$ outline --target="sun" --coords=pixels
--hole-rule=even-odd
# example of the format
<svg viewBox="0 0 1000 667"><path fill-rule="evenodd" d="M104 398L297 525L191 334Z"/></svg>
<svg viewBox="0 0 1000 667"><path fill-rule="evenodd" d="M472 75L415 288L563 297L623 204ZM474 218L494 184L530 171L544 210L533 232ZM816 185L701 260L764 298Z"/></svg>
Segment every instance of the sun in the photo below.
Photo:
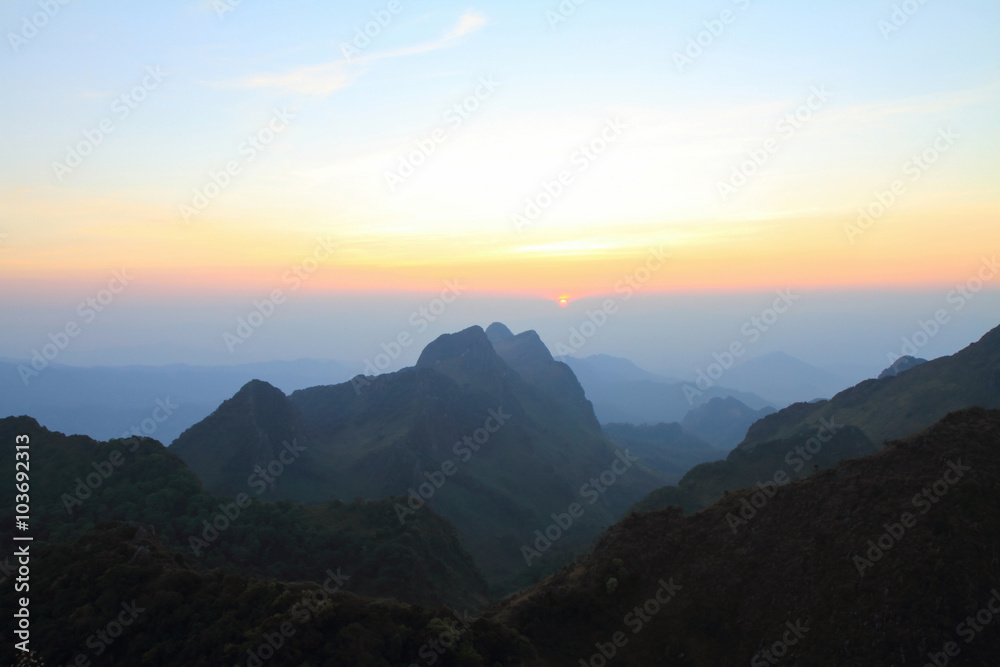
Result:
<svg viewBox="0 0 1000 667"><path fill-rule="evenodd" d="M561 297L558 301L560 307L566 307L569 301L569 299L565 297Z"/></svg>

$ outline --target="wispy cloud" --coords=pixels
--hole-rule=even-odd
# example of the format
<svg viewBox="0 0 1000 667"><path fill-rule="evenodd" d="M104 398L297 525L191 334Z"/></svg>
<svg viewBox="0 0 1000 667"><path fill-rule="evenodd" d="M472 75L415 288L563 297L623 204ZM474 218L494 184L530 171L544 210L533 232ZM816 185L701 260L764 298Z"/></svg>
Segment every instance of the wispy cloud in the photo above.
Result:
<svg viewBox="0 0 1000 667"><path fill-rule="evenodd" d="M478 31L487 24L487 19L482 13L468 11L460 17L457 24L441 38L420 44L390 51L373 53L349 60L354 63L425 53L449 47L463 37Z"/></svg>
<svg viewBox="0 0 1000 667"><path fill-rule="evenodd" d="M458 24L445 36L445 40L452 40L477 31L483 27L487 21L483 14L469 11L462 16Z"/></svg>
<svg viewBox="0 0 1000 667"><path fill-rule="evenodd" d="M460 18L457 24L442 37L425 43L393 50L366 54L359 57L300 67L286 72L254 74L231 81L214 84L223 87L250 88L276 88L300 94L325 96L351 85L361 72L357 69L358 65L378 60L426 53L451 46L466 36L480 30L488 21L483 14L468 10Z"/></svg>
<svg viewBox="0 0 1000 667"><path fill-rule="evenodd" d="M325 96L350 85L357 75L349 72L344 61L336 61L328 63L301 67L291 71L280 73L254 74L229 82L218 84L225 87L250 88L277 88L296 93Z"/></svg>
<svg viewBox="0 0 1000 667"><path fill-rule="evenodd" d="M830 122L840 122L852 127L867 123L877 123L896 116L913 116L934 113L976 104L995 99L1000 91L1000 83L991 83L977 88L955 90L876 102L867 104L859 104L833 111L829 114Z"/></svg>

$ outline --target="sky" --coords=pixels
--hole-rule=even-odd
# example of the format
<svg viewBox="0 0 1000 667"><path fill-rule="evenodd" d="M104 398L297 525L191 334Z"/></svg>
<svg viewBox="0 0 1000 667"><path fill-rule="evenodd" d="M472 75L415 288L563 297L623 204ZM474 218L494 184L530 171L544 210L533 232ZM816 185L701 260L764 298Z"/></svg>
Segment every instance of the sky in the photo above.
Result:
<svg viewBox="0 0 1000 667"><path fill-rule="evenodd" d="M0 9L0 84L5 102L0 109L0 356L25 359L72 322L81 330L60 353L59 363L227 363L308 356L363 362L404 331L418 341L392 362L407 364L434 335L499 319L537 330L553 350L610 301L616 308L575 353L615 352L661 370L692 366L732 340L785 289L802 297L762 339L758 351L787 350L815 362L877 366L940 309L950 318L922 350L932 356L953 352L997 325L999 273L986 278L1000 243L1000 5L994 2L773 1L639 2L284 2L201 0L160 3L89 2L5 2ZM441 308L439 314L422 329L410 320L420 308ZM262 324L244 339L237 328L256 311ZM454 301L436 303L456 283Z"/></svg>

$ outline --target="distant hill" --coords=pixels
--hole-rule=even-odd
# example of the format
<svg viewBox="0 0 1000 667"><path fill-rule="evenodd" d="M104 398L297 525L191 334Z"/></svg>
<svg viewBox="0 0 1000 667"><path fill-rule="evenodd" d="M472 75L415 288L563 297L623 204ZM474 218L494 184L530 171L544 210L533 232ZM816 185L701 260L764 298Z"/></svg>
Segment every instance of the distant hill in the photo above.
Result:
<svg viewBox="0 0 1000 667"><path fill-rule="evenodd" d="M644 370L628 359L605 354L597 354L584 357L560 357L560 360L568 364L580 380L589 382L596 379L613 382L629 382L646 380L668 384L676 384L684 381L679 378L661 375Z"/></svg>
<svg viewBox="0 0 1000 667"><path fill-rule="evenodd" d="M953 664L946 649L963 665L994 665L1000 652L1000 634L986 622L998 586L997 561L1000 539L1000 411L970 409L949 415L927 430L890 444L878 454L839 463L835 468L776 489L736 491L704 511L686 517L676 509L630 515L605 533L589 555L535 586L503 601L489 616L513 627L530 639L544 661L549 665L611 664L628 666L786 664L815 666Z"/></svg>
<svg viewBox="0 0 1000 667"><path fill-rule="evenodd" d="M759 419L776 411L773 407L767 406L758 410L753 410L734 397L720 398L716 397L693 409L686 415L681 423L685 431L693 434L718 447L728 450L740 443L744 438L750 425Z"/></svg>
<svg viewBox="0 0 1000 667"><path fill-rule="evenodd" d="M395 499L346 504L337 502L306 507L289 502L263 503L258 484L242 488L249 504L241 508L234 505L234 495L214 495L203 490L199 479L176 454L151 438L97 442L85 436L68 436L43 428L32 417L0 418L0 441L13 443L16 435L30 436L32 532L36 544L74 540L104 521L138 521L152 526L158 536L192 562L206 568L224 567L251 575L291 580L321 581L326 568L339 566L355 576L347 590L366 595L391 596L404 601L432 606L445 603L473 610L487 602L487 584L460 543L454 527L432 511L425 511L402 526L395 515ZM10 544L14 523L14 505L7 503L0 506L0 538ZM13 480L14 456L0 458L0 473Z"/></svg>
<svg viewBox="0 0 1000 667"><path fill-rule="evenodd" d="M24 383L18 369L20 365L31 369L30 362L0 360L0 417L29 414L48 428L68 433L82 434L101 440L118 437L133 430L139 435L153 437L168 445L185 430L210 414L222 402L250 380L263 379L287 392L302 388L348 380L356 371L337 361L302 359L294 361L280 361L222 366L194 366L178 364L162 366L113 366L80 367L52 364Z"/></svg>
<svg viewBox="0 0 1000 667"><path fill-rule="evenodd" d="M821 418L834 418L839 422L859 427L876 443L900 437L930 425L951 411L973 406L1000 408L1000 326L983 335L981 339L956 353L920 364L898 375L865 381L835 395L830 400L811 404L795 404L757 422L748 431L745 444L752 444L784 437L815 426Z"/></svg>
<svg viewBox="0 0 1000 667"><path fill-rule="evenodd" d="M647 425L613 424L603 426L604 433L622 448L627 448L648 467L662 473L669 483L674 483L680 479L683 474L700 463L717 460L726 454L726 450L717 447L686 431L678 423Z"/></svg>
<svg viewBox="0 0 1000 667"><path fill-rule="evenodd" d="M786 406L792 403L830 397L849 385L849 380L831 371L809 364L782 352L773 352L743 361L725 371L719 382L734 389L759 395L779 406Z"/></svg>
<svg viewBox="0 0 1000 667"><path fill-rule="evenodd" d="M694 383L656 375L642 370L626 359L602 355L581 358L567 357L560 358L573 370L593 404L595 413L602 424L619 423L647 424L680 422L690 410L716 398L734 397L755 410L771 405L768 401L756 395L719 386L713 386L696 394L692 390Z"/></svg>
<svg viewBox="0 0 1000 667"><path fill-rule="evenodd" d="M666 478L637 463L622 469L621 453L602 433L583 392L569 368L554 361L532 331L515 336L494 326L491 332L510 364L497 352L483 329L478 326L439 337L424 349L414 367L375 377L356 377L350 382L295 391L289 396L263 383L250 383L207 418L184 433L171 448L202 476L211 491L231 493L244 486L255 469L274 457L291 437L304 449L298 463L289 466L268 490L268 497L310 502L416 495L398 508L403 522L424 502L455 524L464 543L495 590L511 590L564 561L647 493L665 483ZM573 503L582 503L587 511L529 568L522 549ZM612 484L596 482L603 471ZM606 473L614 465L622 475Z"/></svg>
<svg viewBox="0 0 1000 667"><path fill-rule="evenodd" d="M907 355L898 359L878 375L877 379L881 380L886 378L895 376L901 373L928 361L922 358L917 358Z"/></svg>

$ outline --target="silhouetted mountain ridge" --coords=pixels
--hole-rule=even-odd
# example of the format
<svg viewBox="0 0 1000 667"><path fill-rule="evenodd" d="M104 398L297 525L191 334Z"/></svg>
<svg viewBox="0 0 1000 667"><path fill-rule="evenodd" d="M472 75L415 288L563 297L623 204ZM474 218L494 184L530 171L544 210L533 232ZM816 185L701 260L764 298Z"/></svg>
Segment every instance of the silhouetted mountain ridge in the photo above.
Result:
<svg viewBox="0 0 1000 667"><path fill-rule="evenodd" d="M754 488L733 493L704 511L686 517L673 509L630 515L605 533L590 555L530 589L504 600L490 616L519 630L532 641L547 664L570 667L602 651L614 654L614 664L636 667L657 664L700 666L751 664L797 664L817 666L923 664L930 653L939 654L950 641L960 653L960 664L993 665L1000 643L990 627L977 634L970 624L996 595L1000 527L1000 411L974 408L951 414L923 432L889 444L877 454L844 462L816 476L773 489ZM608 644L620 631L623 641Z"/></svg>
<svg viewBox="0 0 1000 667"><path fill-rule="evenodd" d="M903 436L930 425L949 412L973 406L1000 408L1000 326L955 354L938 358L918 365L895 376L867 380L838 393L831 400L808 404L794 404L751 425L744 442L748 444L787 437L804 429L814 428L821 418L835 418L838 422L858 426L876 443Z"/></svg>
<svg viewBox="0 0 1000 667"><path fill-rule="evenodd" d="M235 399L220 414L189 430L172 447L218 489L239 488L258 464L260 443L293 436L304 450L294 464L287 466L267 497L312 502L411 495L414 502L400 505L400 521L425 502L456 525L460 536L492 585L510 590L519 576L533 576L571 556L581 545L668 479L640 465L633 466L602 494L534 570L528 570L520 548L551 522L551 515L580 500L585 485L616 461L616 448L603 434L571 369L553 359L534 332L508 336L494 326L499 354L481 327L475 326L438 337L423 350L415 367L373 377L359 377L347 383L303 389L285 397L269 391L266 395L281 406ZM282 416L274 425L259 409ZM259 424L273 425L260 433Z"/></svg>

